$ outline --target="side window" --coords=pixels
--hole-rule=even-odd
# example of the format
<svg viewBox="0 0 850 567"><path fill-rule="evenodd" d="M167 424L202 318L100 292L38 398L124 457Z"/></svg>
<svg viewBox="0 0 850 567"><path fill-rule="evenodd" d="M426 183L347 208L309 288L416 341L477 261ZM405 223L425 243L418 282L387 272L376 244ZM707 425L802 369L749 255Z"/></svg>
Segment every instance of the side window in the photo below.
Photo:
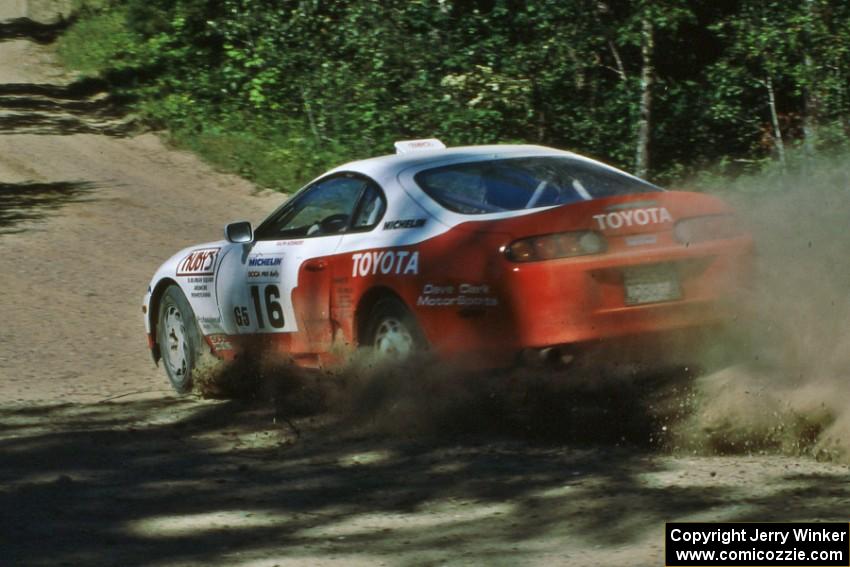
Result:
<svg viewBox="0 0 850 567"><path fill-rule="evenodd" d="M378 187L369 182L363 191L363 195L357 209L352 226L352 231L361 231L368 230L374 227L382 217L386 207L386 203L382 193Z"/></svg>
<svg viewBox="0 0 850 567"><path fill-rule="evenodd" d="M349 225L357 203L366 183L363 179L353 177L341 176L322 181L308 189L293 202L284 207L276 217L262 226L258 239L269 240L321 236L342 233Z"/></svg>

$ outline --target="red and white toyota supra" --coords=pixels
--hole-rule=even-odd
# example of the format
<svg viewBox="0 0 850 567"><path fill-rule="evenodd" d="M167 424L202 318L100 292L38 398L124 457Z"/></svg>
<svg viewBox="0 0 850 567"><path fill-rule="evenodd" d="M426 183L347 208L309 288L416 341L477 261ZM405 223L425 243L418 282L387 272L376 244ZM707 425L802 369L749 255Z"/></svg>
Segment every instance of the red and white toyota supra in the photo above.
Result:
<svg viewBox="0 0 850 567"><path fill-rule="evenodd" d="M255 229L246 221L226 225L225 240L192 246L177 253L157 270L144 297L145 326L155 362L161 359L173 387L183 393L191 387L192 373L205 350L222 359L263 351L279 353L302 365L325 366L339 362L343 345L368 347L389 358L401 358L425 348L440 359L493 367L509 366L527 352L563 352L589 342L711 326L730 316L726 302L749 277L753 253L753 240L724 202L706 194L668 191L599 162L568 152L539 146L509 145L447 148L436 139L396 143L397 154L350 163L329 171L298 191Z"/></svg>

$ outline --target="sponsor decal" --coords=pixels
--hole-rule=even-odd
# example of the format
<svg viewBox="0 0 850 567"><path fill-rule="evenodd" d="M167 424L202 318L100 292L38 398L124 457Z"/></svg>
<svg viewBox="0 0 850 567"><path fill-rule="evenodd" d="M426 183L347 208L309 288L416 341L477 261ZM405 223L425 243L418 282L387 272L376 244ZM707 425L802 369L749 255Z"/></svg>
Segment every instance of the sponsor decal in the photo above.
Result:
<svg viewBox="0 0 850 567"><path fill-rule="evenodd" d="M275 270L268 271L268 270L259 271L253 270L249 270L247 273L247 277L250 279L262 278L263 277L274 278L280 275L279 271Z"/></svg>
<svg viewBox="0 0 850 567"><path fill-rule="evenodd" d="M353 307L353 289L350 287L335 287L335 306L340 309L347 309Z"/></svg>
<svg viewBox="0 0 850 567"><path fill-rule="evenodd" d="M281 268L283 264L284 254L277 253L268 255L258 254L253 256L249 256L247 263L246 277L251 283L274 282L279 281L281 277Z"/></svg>
<svg viewBox="0 0 850 567"><path fill-rule="evenodd" d="M220 248L207 248L203 249L194 250L179 263L176 274L178 276L213 276L215 264Z"/></svg>
<svg viewBox="0 0 850 567"><path fill-rule="evenodd" d="M592 217L597 221L599 229L617 229L625 227L642 226L653 224L668 222L673 222L673 218L669 212L665 207L654 207L650 208L645 208L610 212L605 214L597 214Z"/></svg>
<svg viewBox="0 0 850 567"><path fill-rule="evenodd" d="M269 267L280 266L282 261L282 257L253 257L249 258L248 265L250 267Z"/></svg>
<svg viewBox="0 0 850 567"><path fill-rule="evenodd" d="M202 330L205 334L214 333L218 333L222 332L222 326L220 317L214 317L202 316L198 318L198 322Z"/></svg>
<svg viewBox="0 0 850 567"><path fill-rule="evenodd" d="M424 226L426 222L426 218L421 218L419 219L408 219L388 221L384 222L383 230L405 229L420 228Z"/></svg>
<svg viewBox="0 0 850 567"><path fill-rule="evenodd" d="M207 339L210 345L217 351L222 350L232 350L233 347L227 335L219 334L214 335L209 335Z"/></svg>
<svg viewBox="0 0 850 567"><path fill-rule="evenodd" d="M464 307L480 306L489 307L493 307L498 305L498 299L493 297L474 297L460 295L449 297L440 297L420 296L417 300L417 306L424 307L449 307L453 306Z"/></svg>
<svg viewBox="0 0 850 567"><path fill-rule="evenodd" d="M190 293L190 297L195 298L210 298L213 287L214 276L192 276L187 278L187 283L192 285Z"/></svg>
<svg viewBox="0 0 850 567"><path fill-rule="evenodd" d="M417 306L424 307L449 307L453 306L464 307L478 306L493 307L499 304L498 299L491 294L490 286L486 284L473 284L463 283L458 286L427 284L422 288L422 293L417 300Z"/></svg>
<svg viewBox="0 0 850 567"><path fill-rule="evenodd" d="M251 323L249 314L246 306L234 306L234 316L236 324L240 327L249 326Z"/></svg>
<svg viewBox="0 0 850 567"><path fill-rule="evenodd" d="M289 240L285 241L279 241L275 244L278 246L292 246L299 245L303 244L304 240Z"/></svg>
<svg viewBox="0 0 850 567"><path fill-rule="evenodd" d="M352 254L353 263L352 272L352 277L364 277L369 275L388 274L406 275L419 273L419 251L412 252L403 250L383 250L379 251Z"/></svg>

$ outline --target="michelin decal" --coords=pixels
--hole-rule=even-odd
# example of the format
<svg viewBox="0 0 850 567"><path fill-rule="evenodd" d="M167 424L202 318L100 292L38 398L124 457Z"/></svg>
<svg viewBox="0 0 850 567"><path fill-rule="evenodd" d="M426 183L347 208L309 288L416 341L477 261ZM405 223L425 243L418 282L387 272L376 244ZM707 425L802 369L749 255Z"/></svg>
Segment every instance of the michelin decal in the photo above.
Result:
<svg viewBox="0 0 850 567"><path fill-rule="evenodd" d="M248 257L246 277L251 283L276 282L281 279L281 268L283 264L284 254L271 254L269 255L259 254Z"/></svg>
<svg viewBox="0 0 850 567"><path fill-rule="evenodd" d="M426 220L424 217L419 219L408 219L389 221L384 222L383 229L384 230L407 229L424 227Z"/></svg>

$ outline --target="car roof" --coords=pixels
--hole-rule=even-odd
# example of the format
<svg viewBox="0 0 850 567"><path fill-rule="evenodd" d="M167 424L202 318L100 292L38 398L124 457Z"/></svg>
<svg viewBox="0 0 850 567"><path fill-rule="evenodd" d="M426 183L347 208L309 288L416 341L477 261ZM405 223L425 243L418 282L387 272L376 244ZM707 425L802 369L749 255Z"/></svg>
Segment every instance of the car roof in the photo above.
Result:
<svg viewBox="0 0 850 567"><path fill-rule="evenodd" d="M344 164L333 169L328 174L346 171L357 172L375 178L383 178L396 175L402 171L412 167L434 164L445 165L467 161L476 161L486 157L494 159L502 158L547 155L566 155L590 161L594 161L577 154L543 146L533 145L481 145L473 146L450 147L443 149L421 150L398 154L388 155L355 161Z"/></svg>

